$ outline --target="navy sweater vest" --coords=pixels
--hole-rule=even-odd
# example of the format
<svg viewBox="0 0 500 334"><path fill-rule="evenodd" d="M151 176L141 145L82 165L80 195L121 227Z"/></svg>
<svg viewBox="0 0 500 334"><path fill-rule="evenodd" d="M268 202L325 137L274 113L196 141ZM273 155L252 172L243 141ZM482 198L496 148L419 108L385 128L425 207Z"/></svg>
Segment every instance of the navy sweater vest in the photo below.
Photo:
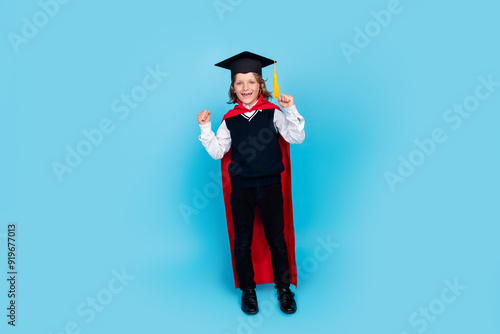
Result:
<svg viewBox="0 0 500 334"><path fill-rule="evenodd" d="M269 185L279 183L281 179L281 174L284 170L284 166L282 160L282 153L279 141L279 134L274 126L274 109L257 110L254 115L249 118L243 114L226 119L226 125L230 132L232 142L231 155L231 161L228 167L228 172L230 176L232 189L243 189Z"/></svg>

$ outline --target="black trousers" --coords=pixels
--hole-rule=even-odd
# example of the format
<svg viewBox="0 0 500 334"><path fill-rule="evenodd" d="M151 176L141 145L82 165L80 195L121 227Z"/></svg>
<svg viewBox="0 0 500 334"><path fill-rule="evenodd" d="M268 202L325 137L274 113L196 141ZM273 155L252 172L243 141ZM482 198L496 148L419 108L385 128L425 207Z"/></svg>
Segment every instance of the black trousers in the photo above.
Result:
<svg viewBox="0 0 500 334"><path fill-rule="evenodd" d="M265 235L271 252L274 280L276 288L289 287L290 283L289 272L287 247L284 234L283 196L281 183L272 185L246 189L232 189L230 200L234 229L234 251L236 270L241 289L255 288L254 273L251 255L251 249L255 212L255 207L259 208Z"/></svg>

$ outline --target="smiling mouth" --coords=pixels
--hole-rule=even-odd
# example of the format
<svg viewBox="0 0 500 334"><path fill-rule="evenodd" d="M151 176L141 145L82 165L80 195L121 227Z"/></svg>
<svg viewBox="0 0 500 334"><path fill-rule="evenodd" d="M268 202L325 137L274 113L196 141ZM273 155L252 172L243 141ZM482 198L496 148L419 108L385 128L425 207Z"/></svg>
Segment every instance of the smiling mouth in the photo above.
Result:
<svg viewBox="0 0 500 334"><path fill-rule="evenodd" d="M249 97L253 94L251 93L242 93L240 94L244 97Z"/></svg>

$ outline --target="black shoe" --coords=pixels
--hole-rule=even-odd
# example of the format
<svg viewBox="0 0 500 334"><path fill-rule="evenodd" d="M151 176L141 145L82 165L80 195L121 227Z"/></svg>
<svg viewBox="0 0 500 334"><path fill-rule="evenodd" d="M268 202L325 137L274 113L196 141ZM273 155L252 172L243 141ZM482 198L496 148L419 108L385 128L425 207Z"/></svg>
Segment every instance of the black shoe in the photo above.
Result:
<svg viewBox="0 0 500 334"><path fill-rule="evenodd" d="M248 289L242 290L242 304L241 308L243 312L250 315L254 315L258 313L258 306L256 294L254 289L252 288L253 289Z"/></svg>
<svg viewBox="0 0 500 334"><path fill-rule="evenodd" d="M294 293L291 292L289 288L279 288L278 291L278 299L280 303L280 307L281 311L287 314L292 314L296 312L297 308L296 303L294 299Z"/></svg>

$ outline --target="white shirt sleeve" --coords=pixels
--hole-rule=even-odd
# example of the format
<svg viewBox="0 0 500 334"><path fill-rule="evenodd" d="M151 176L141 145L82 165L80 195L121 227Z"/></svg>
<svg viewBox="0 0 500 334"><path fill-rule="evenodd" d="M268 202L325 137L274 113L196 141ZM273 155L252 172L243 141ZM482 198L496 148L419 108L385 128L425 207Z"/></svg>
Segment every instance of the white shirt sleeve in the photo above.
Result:
<svg viewBox="0 0 500 334"><path fill-rule="evenodd" d="M227 127L224 120L217 131L215 135L211 128L211 122L204 124L200 124L201 134L198 138L201 142L209 154L213 159L218 160L222 158L229 150L231 146L231 141L230 132Z"/></svg>
<svg viewBox="0 0 500 334"><path fill-rule="evenodd" d="M304 141L305 135L304 127L305 123L304 119L298 112L294 104L291 108L284 108L284 113L277 109L275 109L274 118L274 123L276 128L284 139L291 144L300 144Z"/></svg>

